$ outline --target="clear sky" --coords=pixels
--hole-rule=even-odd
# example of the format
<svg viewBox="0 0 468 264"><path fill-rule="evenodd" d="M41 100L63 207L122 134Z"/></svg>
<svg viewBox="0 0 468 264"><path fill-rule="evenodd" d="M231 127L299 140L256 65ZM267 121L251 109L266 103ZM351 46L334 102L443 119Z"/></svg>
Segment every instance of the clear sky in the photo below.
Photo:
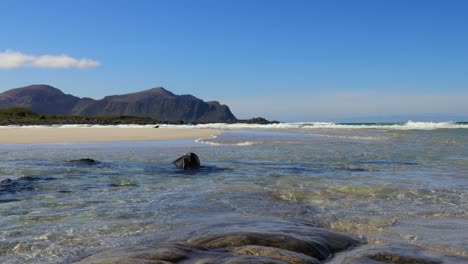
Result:
<svg viewBox="0 0 468 264"><path fill-rule="evenodd" d="M94 1L1 0L0 5L0 92L13 88L38 83L49 84L74 95L98 98L111 94L121 94L161 86L177 94L191 94L206 100L217 100L229 105L234 113L240 118L258 116L287 121L355 120L366 117L388 118L392 117L441 119L448 118L468 119L468 17L468 1L424 0L314 1L206 0Z"/></svg>

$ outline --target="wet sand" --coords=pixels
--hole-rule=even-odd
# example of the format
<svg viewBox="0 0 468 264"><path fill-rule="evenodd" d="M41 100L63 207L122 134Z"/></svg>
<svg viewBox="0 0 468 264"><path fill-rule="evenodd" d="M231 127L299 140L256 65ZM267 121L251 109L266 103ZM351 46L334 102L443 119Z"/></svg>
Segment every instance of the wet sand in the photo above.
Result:
<svg viewBox="0 0 468 264"><path fill-rule="evenodd" d="M140 128L118 127L84 127L80 128L74 127L73 128L67 127L17 127L13 128L9 127L0 127L0 144L20 144L43 143L81 142L99 142L122 141L152 141L167 140L190 139L202 139L211 137L219 133L219 130L211 129L181 128L156 128L150 127Z"/></svg>

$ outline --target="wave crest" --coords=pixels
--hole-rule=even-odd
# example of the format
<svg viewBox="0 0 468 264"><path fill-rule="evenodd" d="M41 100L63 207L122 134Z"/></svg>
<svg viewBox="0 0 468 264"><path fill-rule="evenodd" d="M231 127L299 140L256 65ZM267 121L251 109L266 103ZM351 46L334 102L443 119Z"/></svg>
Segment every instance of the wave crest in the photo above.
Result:
<svg viewBox="0 0 468 264"><path fill-rule="evenodd" d="M453 121L445 122L419 122L409 121L405 123L343 123L321 122L306 122L290 123L270 124L266 125L256 124L245 124L247 123L235 124L218 123L208 124L199 124L195 126L185 126L186 127L209 128L214 129L229 130L252 129L297 129L301 130L324 129L365 129L388 130L423 130L446 129L468 129L468 123L452 122ZM177 126L161 126L164 127L175 127ZM183 125L177 127L184 127Z"/></svg>

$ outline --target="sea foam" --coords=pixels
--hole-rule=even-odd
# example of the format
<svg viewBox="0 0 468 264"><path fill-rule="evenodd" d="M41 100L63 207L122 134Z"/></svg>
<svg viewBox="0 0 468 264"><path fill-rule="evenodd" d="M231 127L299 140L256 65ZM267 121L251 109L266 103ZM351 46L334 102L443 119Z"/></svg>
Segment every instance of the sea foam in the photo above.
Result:
<svg viewBox="0 0 468 264"><path fill-rule="evenodd" d="M422 130L445 129L468 129L468 123L450 122L417 122L409 121L405 123L343 123L321 122L307 122L289 123L269 124L265 125L261 124L249 124L243 123L235 124L215 123L211 124L185 125L163 125L160 127L187 127L206 128L228 130L253 129L298 129L302 130L315 129L373 129L396 130Z"/></svg>
<svg viewBox="0 0 468 264"><path fill-rule="evenodd" d="M190 128L231 130L254 129L298 129L302 130L315 129L369 129L392 130L423 130L446 129L468 129L468 122L454 122L450 121L446 122L419 122L409 121L405 123L344 123L322 122L304 122L290 123L266 124L254 124L240 123L232 124L222 123L200 124L194 125L190 124L184 125L168 125L162 124L158 127L165 128ZM83 124L74 124L70 125L51 125L47 126L43 125L19 126L0 126L0 129L15 128L43 128L47 127L60 128L151 128L155 126L154 124L146 125L136 125L132 124L118 125L105 125Z"/></svg>

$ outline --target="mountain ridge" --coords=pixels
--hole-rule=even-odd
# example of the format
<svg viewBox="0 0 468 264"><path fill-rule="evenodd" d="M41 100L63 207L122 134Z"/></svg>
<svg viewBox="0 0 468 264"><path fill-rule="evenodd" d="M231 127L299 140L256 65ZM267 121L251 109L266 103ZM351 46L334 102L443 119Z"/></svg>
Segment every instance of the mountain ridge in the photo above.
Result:
<svg viewBox="0 0 468 264"><path fill-rule="evenodd" d="M23 107L28 108L39 114L77 115L88 116L125 115L143 117L150 117L157 120L166 121L205 122L217 122L236 121L237 119L232 113L228 106L221 104L217 101L210 101L206 102L192 95L177 95L162 87L157 87L141 91L131 93L105 96L103 99L94 99L87 97L81 98L70 94L66 94L59 89L49 85L39 84L16 88L0 93L0 108Z"/></svg>

